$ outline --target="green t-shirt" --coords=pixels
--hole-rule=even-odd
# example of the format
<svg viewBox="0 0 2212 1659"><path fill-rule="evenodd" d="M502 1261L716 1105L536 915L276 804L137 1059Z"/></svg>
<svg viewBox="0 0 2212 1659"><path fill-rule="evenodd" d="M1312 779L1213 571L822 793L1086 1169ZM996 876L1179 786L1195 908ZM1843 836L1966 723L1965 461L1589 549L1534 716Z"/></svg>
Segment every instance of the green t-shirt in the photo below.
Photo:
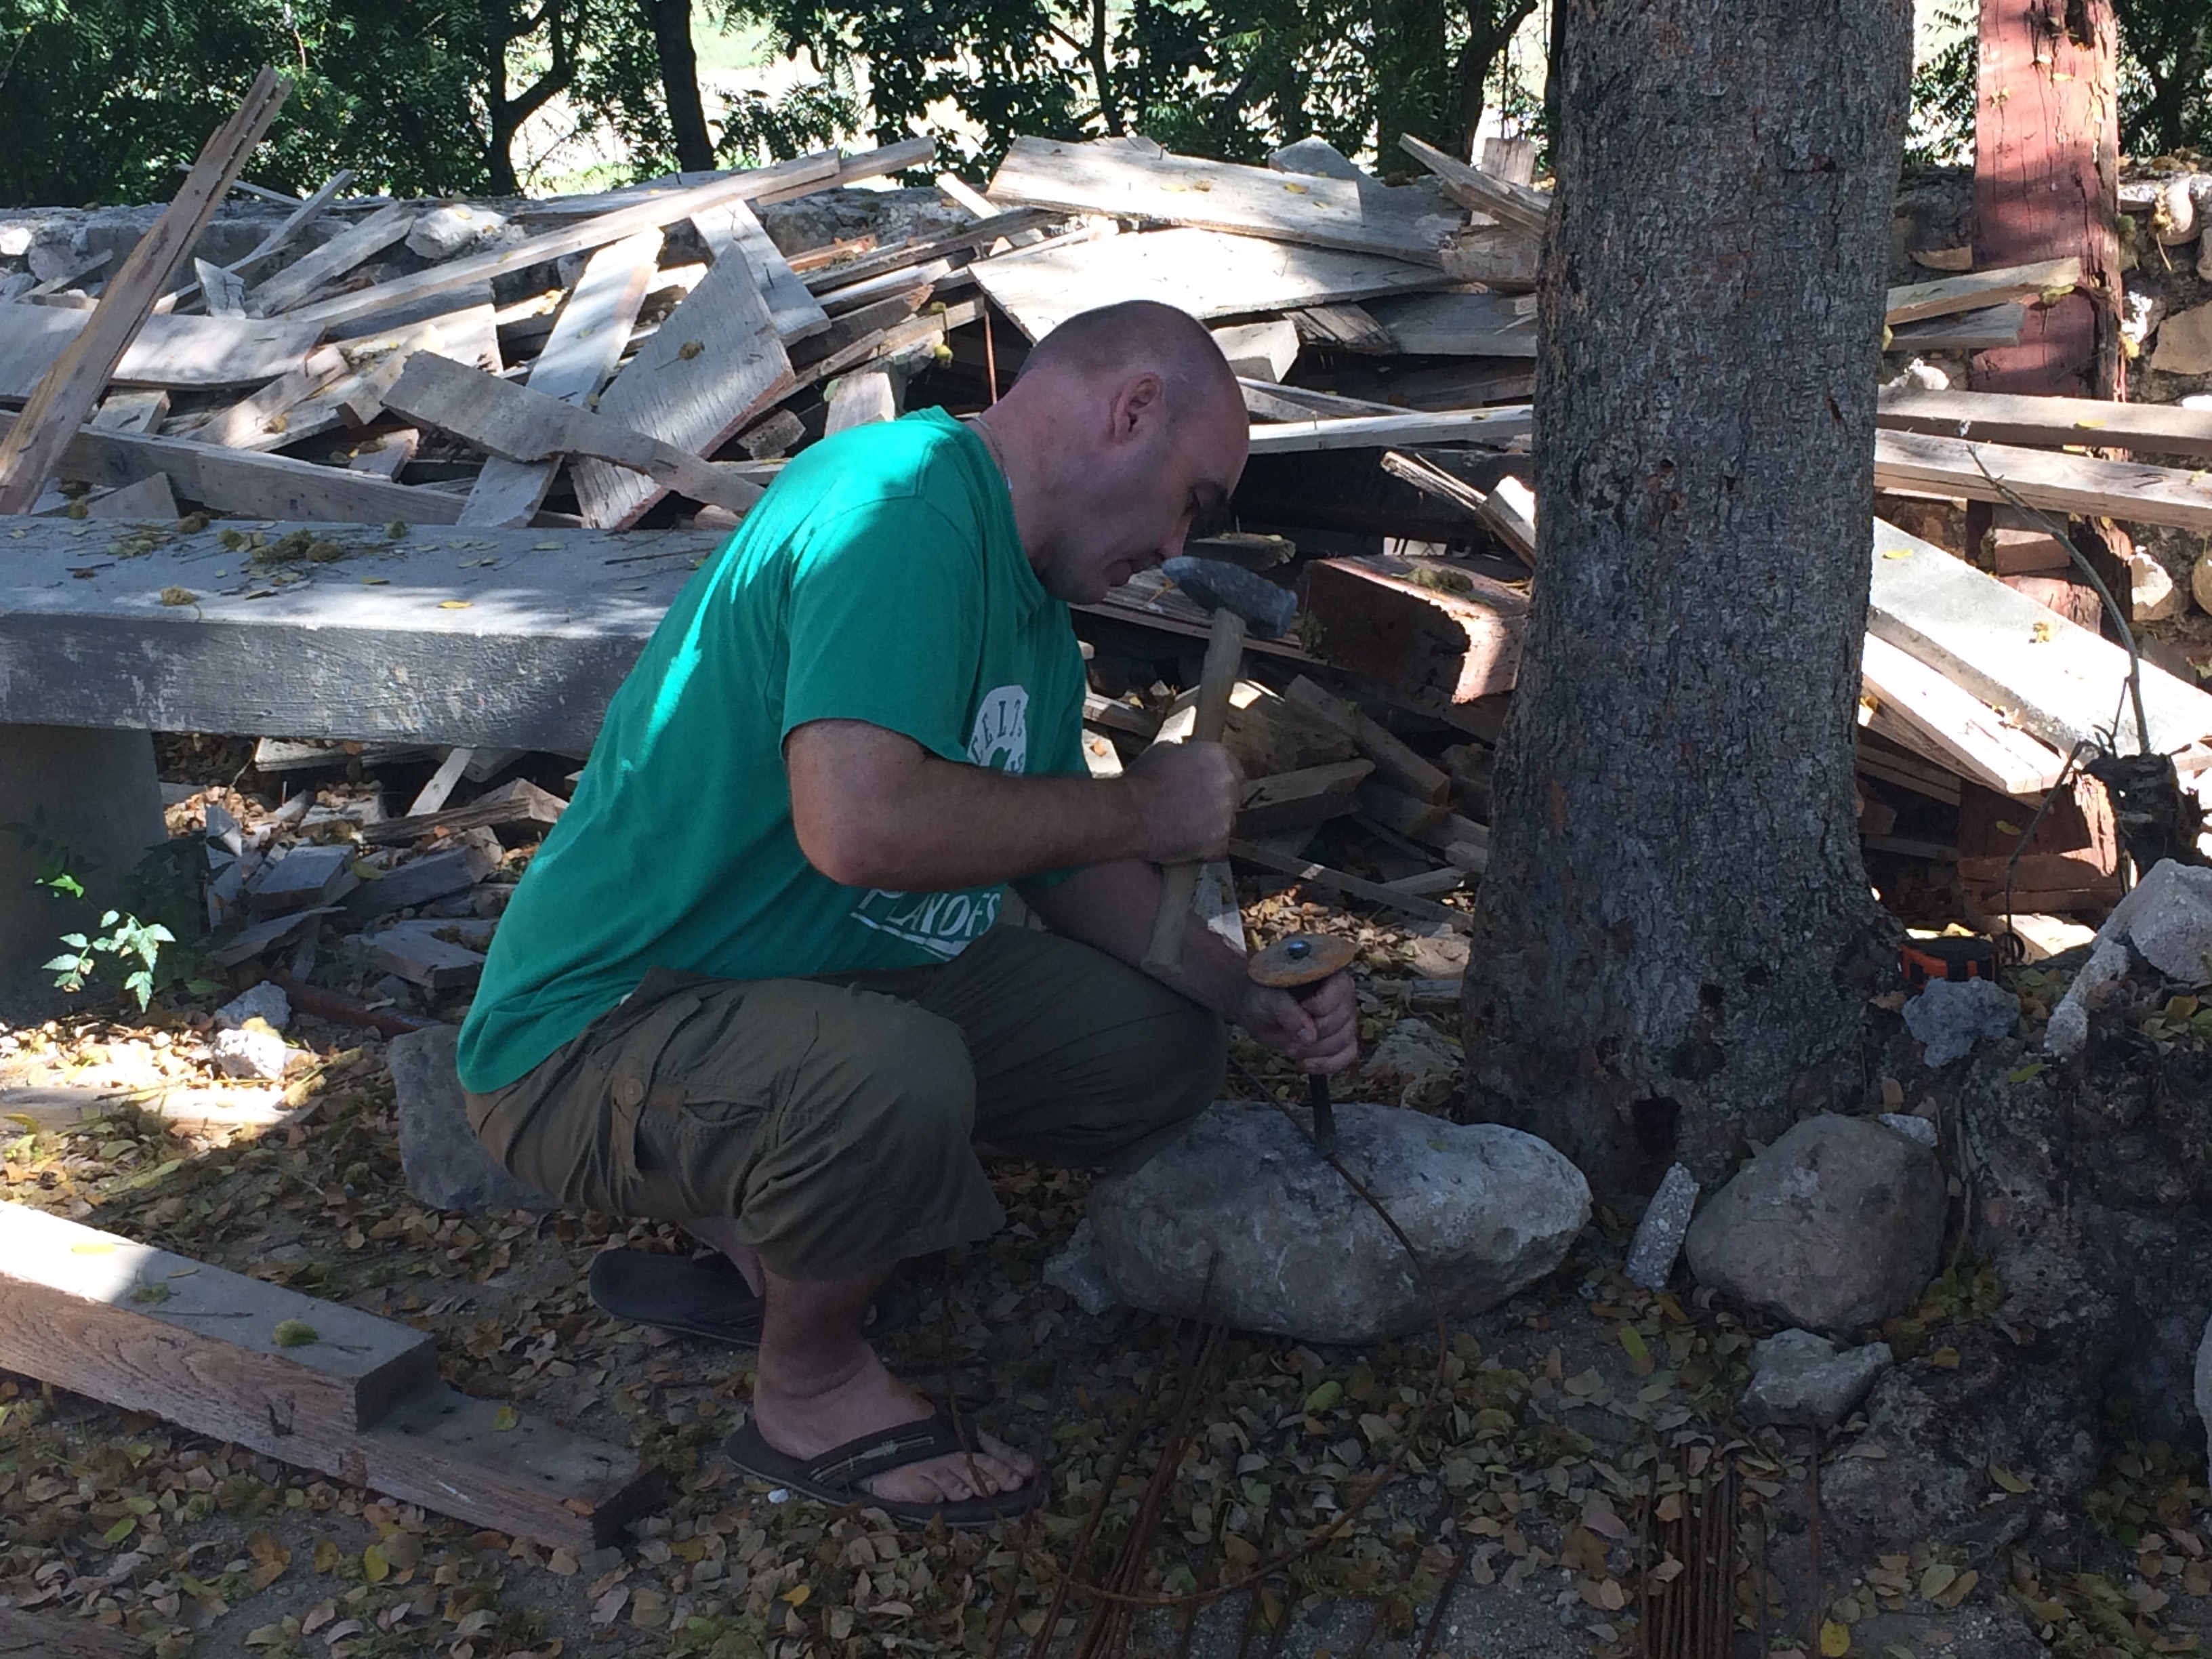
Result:
<svg viewBox="0 0 2212 1659"><path fill-rule="evenodd" d="M859 720L909 736L937 757L1012 772L1081 774L1082 659L1065 607L1045 591L1023 552L1005 480L981 439L939 411L857 428L807 449L788 466L726 546L687 583L613 700L571 804L537 853L501 922L459 1046L460 1079L477 1093L514 1081L627 995L653 966L738 980L925 965L954 957L995 920L1004 887L918 895L839 886L807 863L794 833L782 742L796 726L822 719Z"/></svg>

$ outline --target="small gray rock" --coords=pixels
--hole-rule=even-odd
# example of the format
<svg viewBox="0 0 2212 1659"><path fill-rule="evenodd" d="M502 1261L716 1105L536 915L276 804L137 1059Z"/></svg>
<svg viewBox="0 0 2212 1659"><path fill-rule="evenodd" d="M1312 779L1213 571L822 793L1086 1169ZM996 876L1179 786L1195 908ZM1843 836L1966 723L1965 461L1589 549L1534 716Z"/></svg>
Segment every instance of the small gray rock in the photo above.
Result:
<svg viewBox="0 0 2212 1659"><path fill-rule="evenodd" d="M1048 1260L1040 1273L1043 1282L1068 1294L1085 1313L1097 1317L1120 1305L1096 1231L1087 1217L1078 1224L1063 1249Z"/></svg>
<svg viewBox="0 0 2212 1659"><path fill-rule="evenodd" d="M1655 1291L1663 1288L1672 1273L1695 1208L1701 1187L1686 1165L1677 1163L1669 1167L1639 1222L1627 1254L1624 1274L1640 1287Z"/></svg>
<svg viewBox="0 0 2212 1659"><path fill-rule="evenodd" d="M292 1016L289 998L282 988L268 981L258 983L216 1010L213 1017L216 1024L221 1030L230 1031L246 1024L248 1020L258 1018L274 1030L283 1031Z"/></svg>
<svg viewBox="0 0 2212 1659"><path fill-rule="evenodd" d="M267 1028L242 1028L220 1031L210 1044L210 1053L217 1066L228 1078L270 1081L282 1080L289 1054L283 1037Z"/></svg>
<svg viewBox="0 0 2212 1659"><path fill-rule="evenodd" d="M409 250L428 259L444 259L465 250L506 223L503 216L488 208L451 204L436 209L419 217L410 228L404 242Z"/></svg>
<svg viewBox="0 0 2212 1659"><path fill-rule="evenodd" d="M1282 1114L1265 1104L1220 1101L1196 1117L1184 1134L1133 1173L1102 1178L1091 1192L1090 1213L1115 1288L1125 1302L1157 1311L1218 1318L1236 1327L1327 1343L1358 1344L1431 1329L1435 1311L1400 1243L1379 1218ZM1536 1137L1497 1124L1459 1126L1421 1113L1366 1103L1339 1105L1340 1158L1388 1210L1418 1251L1428 1285L1448 1318L1492 1307L1556 1268L1588 1220L1591 1200L1584 1178L1565 1158Z"/></svg>
<svg viewBox="0 0 2212 1659"><path fill-rule="evenodd" d="M521 1209L551 1210L557 1205L507 1173L482 1146L468 1121L456 1063L458 1028L441 1023L392 1040L386 1057L395 1091L398 1139L405 1182L411 1194L428 1208L466 1212Z"/></svg>
<svg viewBox="0 0 2212 1659"><path fill-rule="evenodd" d="M1830 1428L1840 1422L1869 1391L1876 1377L1894 1362L1891 1349L1883 1341L1843 1351L1817 1334L1793 1328L1756 1343L1752 1358L1753 1380L1739 1403L1743 1414L1751 1423Z"/></svg>
<svg viewBox="0 0 2212 1659"><path fill-rule="evenodd" d="M1878 1115L1878 1121L1932 1151L1937 1146L1938 1133L1936 1123L1930 1119L1904 1113L1882 1113Z"/></svg>
<svg viewBox="0 0 2212 1659"><path fill-rule="evenodd" d="M1964 981L1933 980L1904 1007L1904 1020L1910 1032L1922 1042L1924 1063L1935 1069L1967 1054L1978 1040L2009 1036L2018 1021L2019 998L1991 981L1978 978Z"/></svg>
<svg viewBox="0 0 2212 1659"><path fill-rule="evenodd" d="M1689 1262L1696 1278L1745 1305L1815 1330L1849 1330L1905 1312L1936 1273L1945 1219L1947 1194L1940 1165L1930 1152L1876 1121L1824 1114L1798 1122L1736 1174L1710 1201L1692 1224L1686 1242Z"/></svg>

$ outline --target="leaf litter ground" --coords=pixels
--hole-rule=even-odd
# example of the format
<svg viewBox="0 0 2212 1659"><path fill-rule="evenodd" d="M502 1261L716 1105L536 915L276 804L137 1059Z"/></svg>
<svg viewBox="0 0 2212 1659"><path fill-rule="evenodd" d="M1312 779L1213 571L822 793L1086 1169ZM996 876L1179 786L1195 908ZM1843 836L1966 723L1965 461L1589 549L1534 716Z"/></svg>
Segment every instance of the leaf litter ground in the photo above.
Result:
<svg viewBox="0 0 2212 1659"><path fill-rule="evenodd" d="M1051 1466L1054 1496L1036 1523L960 1536L786 1500L735 1474L717 1452L748 1398L750 1357L609 1320L583 1291L590 1258L608 1245L684 1249L671 1229L592 1215L461 1217L422 1210L403 1188L381 1043L303 1016L289 1034L316 1058L291 1091L299 1119L264 1137L187 1134L133 1110L61 1134L17 1133L0 1165L9 1198L434 1332L447 1382L640 1450L674 1476L674 1499L616 1546L579 1554L466 1527L22 1378L0 1382L0 1591L18 1608L121 1627L156 1655L753 1656L1026 1652L1057 1609L1052 1651L1100 1650L1085 1584L1105 1577L1152 1502L1131 1584L1152 1597L1191 1596L1307 1551L1249 1594L1140 1611L1116 1638L1128 1653L1604 1656L1634 1652L1640 1591L1685 1571L1652 1538L1726 1465L1742 1480L1737 1653L1986 1654L2034 1634L2071 1659L2197 1650L2212 1603L2201 1463L2164 1445L2130 1447L2078 1518L2073 1559L1981 1565L1943 1539L1873 1561L1810 1563L1808 1435L1744 1429L1732 1416L1758 1327L1696 1296L1641 1291L1619 1274L1628 1225L1607 1212L1545 1285L1448 1333L1357 1352L1234 1336L1220 1346L1194 1403L1172 1475L1154 1486L1193 1343L1173 1322L1123 1310L1090 1317L1039 1276L1081 1216L1086 1177L1012 1163L992 1171L1009 1225L986 1245L908 1272L919 1318L885 1344L893 1366L957 1398ZM1420 1003L1465 948L1273 896L1247 908L1258 942L1300 927L1350 931L1358 939L1365 1097L1447 1110L1458 1065L1449 1003ZM0 1035L0 1081L58 1083L137 1071L203 1076L208 997L129 1019L92 1012ZM1948 1334L1996 1317L2002 1293L1962 1263L1887 1334L1907 1364L1957 1364ZM1240 1039L1231 1090L1295 1097L1289 1070ZM2189 1010L2148 1012L2146 1042L2191 1042ZM1825 1455L1852 1455L1847 1423Z"/></svg>

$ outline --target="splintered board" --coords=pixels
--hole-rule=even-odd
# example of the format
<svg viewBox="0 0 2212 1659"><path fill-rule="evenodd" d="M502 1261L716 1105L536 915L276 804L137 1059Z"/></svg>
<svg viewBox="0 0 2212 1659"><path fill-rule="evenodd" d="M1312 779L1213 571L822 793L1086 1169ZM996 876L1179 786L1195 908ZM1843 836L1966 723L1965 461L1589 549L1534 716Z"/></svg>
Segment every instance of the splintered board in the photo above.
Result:
<svg viewBox="0 0 2212 1659"><path fill-rule="evenodd" d="M173 387L213 387L249 385L294 372L302 365L321 332L315 325L281 319L149 316L110 376L110 384ZM40 380L93 316L89 311L21 302L0 305L0 398L27 398Z"/></svg>
<svg viewBox="0 0 2212 1659"><path fill-rule="evenodd" d="M1910 432L1879 430L1875 435L1875 470L1877 489L1918 489L1977 501L2003 501L2014 496L2030 508L2084 516L2107 515L2124 522L2163 524L2200 532L2212 532L2212 480L2203 472Z"/></svg>
<svg viewBox="0 0 2212 1659"><path fill-rule="evenodd" d="M984 291L1032 341L1079 312L1130 300L1151 300L1176 307L1200 319L1261 313L1439 288L1449 280L1437 270L1388 257L1316 248L1196 228L1174 228L1000 255L969 266Z"/></svg>
<svg viewBox="0 0 2212 1659"><path fill-rule="evenodd" d="M2009 796L2034 796L2054 787L2065 769L2065 757L2053 747L2011 726L1980 700L1886 640L1869 634L1863 641L1863 700L1869 708L1872 729L1923 756Z"/></svg>
<svg viewBox="0 0 2212 1659"><path fill-rule="evenodd" d="M1080 143L1027 137L1015 139L989 188L994 201L1136 218L1441 265L1443 244L1462 225L1462 216L1431 191L1300 174L1166 153L1147 140L1106 139Z"/></svg>
<svg viewBox="0 0 2212 1659"><path fill-rule="evenodd" d="M412 524L450 524L459 515L465 498L442 491L399 485L376 477L276 454L263 454L149 434L83 428L70 441L53 471L62 477L117 489L159 473L167 474L177 495L223 513L286 520L371 525L398 520ZM21 417L0 410L0 434Z"/></svg>
<svg viewBox="0 0 2212 1659"><path fill-rule="evenodd" d="M735 257L720 258L609 384L596 406L599 416L697 457L711 453L796 383L773 318L748 262ZM582 517L589 526L627 528L666 492L654 479L603 460L579 458L570 467Z"/></svg>
<svg viewBox="0 0 2212 1659"><path fill-rule="evenodd" d="M2092 736L2127 753L2136 750L2133 715L2126 691L2129 662L2127 653L1937 547L1876 519L1874 527L1869 632L1927 665L1996 710L2008 712L2021 727L2063 750ZM2141 665L2141 684L2153 751L2175 753L2212 736L2212 697L2145 660Z"/></svg>
<svg viewBox="0 0 2212 1659"><path fill-rule="evenodd" d="M14 1204L0 1203L0 1366L126 1409L151 1413L183 1426L449 1516L555 1546L592 1547L654 1500L659 1478L628 1450L572 1435L532 1413L461 1395L439 1382L433 1340L411 1328Z"/></svg>

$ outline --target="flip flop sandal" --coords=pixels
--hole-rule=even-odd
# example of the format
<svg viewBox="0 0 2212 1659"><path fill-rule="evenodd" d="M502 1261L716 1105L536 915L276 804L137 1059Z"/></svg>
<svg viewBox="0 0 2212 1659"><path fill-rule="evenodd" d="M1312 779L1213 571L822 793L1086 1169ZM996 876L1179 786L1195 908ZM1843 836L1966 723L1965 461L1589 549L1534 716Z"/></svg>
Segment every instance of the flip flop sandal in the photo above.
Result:
<svg viewBox="0 0 2212 1659"><path fill-rule="evenodd" d="M744 1349L759 1346L763 1304L727 1258L716 1253L690 1259L663 1252L617 1249L601 1252L591 1263L588 1290L596 1306L613 1316ZM901 1328L908 1313L901 1300L887 1291L878 1295L866 1334L872 1339Z"/></svg>
<svg viewBox="0 0 2212 1659"><path fill-rule="evenodd" d="M881 1509L896 1519L922 1524L939 1519L951 1528L977 1528L1025 1513L1041 1504L1049 1494L1049 1480L1042 1474L1021 1487L988 1497L930 1503L885 1499L866 1489L863 1482L893 1470L969 1449L946 1415L939 1414L856 1438L811 1459L795 1458L769 1445L751 1418L724 1443L724 1453L742 1473L836 1508L860 1504Z"/></svg>

